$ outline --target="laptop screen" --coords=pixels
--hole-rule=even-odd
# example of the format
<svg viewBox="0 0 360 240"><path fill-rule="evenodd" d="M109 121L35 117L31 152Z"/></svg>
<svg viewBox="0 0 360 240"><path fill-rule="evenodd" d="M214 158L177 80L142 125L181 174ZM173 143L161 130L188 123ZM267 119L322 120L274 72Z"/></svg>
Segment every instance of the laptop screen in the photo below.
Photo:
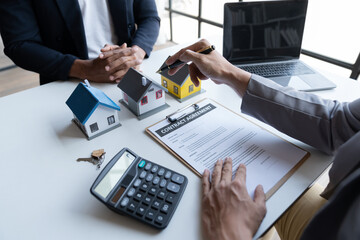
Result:
<svg viewBox="0 0 360 240"><path fill-rule="evenodd" d="M284 1L267 1L226 3L224 6L224 15L223 56L233 64L249 63L250 62L297 59L300 53L308 0L286 0Z"/></svg>

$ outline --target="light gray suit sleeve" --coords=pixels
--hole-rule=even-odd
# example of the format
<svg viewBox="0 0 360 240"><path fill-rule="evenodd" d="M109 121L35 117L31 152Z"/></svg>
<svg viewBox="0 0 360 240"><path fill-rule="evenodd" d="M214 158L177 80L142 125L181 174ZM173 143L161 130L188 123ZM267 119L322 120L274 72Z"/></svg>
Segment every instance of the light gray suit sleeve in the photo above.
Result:
<svg viewBox="0 0 360 240"><path fill-rule="evenodd" d="M337 101L323 99L313 94L304 92L300 92L288 87L283 87L277 84L272 81L256 75L252 76L242 102L241 111L254 117L274 127L280 131L290 136L329 154L333 154L340 146L360 130L360 98L350 103L341 103Z"/></svg>

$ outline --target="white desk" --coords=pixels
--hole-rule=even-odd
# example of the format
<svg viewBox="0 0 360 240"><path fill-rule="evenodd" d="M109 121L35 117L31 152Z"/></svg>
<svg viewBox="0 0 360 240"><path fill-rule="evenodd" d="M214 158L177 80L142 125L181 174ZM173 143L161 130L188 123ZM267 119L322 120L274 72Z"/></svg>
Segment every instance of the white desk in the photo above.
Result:
<svg viewBox="0 0 360 240"><path fill-rule="evenodd" d="M88 142L80 130L71 122L72 114L65 102L78 83L59 81L5 97L0 98L0 107L1 111L0 126L0 239L134 239L185 239L189 240L201 238L200 223L200 206L201 184L200 179L166 150L145 133L144 128L164 118L164 116L186 105L207 97L211 98L235 111L240 112L241 99L227 86L218 86L209 81L203 81L203 87L207 92L182 103L167 95L167 103L172 107L140 121L123 106L120 115L122 126ZM112 212L90 194L89 189L99 173L94 166L88 163L75 161L80 157L88 157L93 149L105 148L106 157L102 167L121 149L126 146L135 151L138 155L178 171L188 177L189 183L182 199L168 227L160 232L129 218ZM311 156L295 173L267 202L268 212L256 236L260 236L303 192L322 172L331 162L331 158L306 145L281 134L271 128L267 128L311 152ZM327 74L339 87L334 90L318 92L320 96L347 101L359 97L360 85L357 81L337 78ZM166 57L178 50L180 45L152 53L151 60L144 61L143 72L160 82L160 76L155 73ZM120 91L114 84L92 84L101 89L115 101L120 99Z"/></svg>

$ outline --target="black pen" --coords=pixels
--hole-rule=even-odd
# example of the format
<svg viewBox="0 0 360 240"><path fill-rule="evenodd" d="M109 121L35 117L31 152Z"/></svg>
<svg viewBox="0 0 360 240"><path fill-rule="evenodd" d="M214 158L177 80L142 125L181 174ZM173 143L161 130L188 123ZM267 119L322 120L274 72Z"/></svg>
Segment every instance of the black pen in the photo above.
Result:
<svg viewBox="0 0 360 240"><path fill-rule="evenodd" d="M173 63L174 64L168 65L158 70L157 73L160 73L165 70L174 68L182 64L183 64L185 63L179 60L178 60ZM208 54L214 50L215 50L215 46L213 45L209 46L208 46L197 51L196 52L203 54Z"/></svg>

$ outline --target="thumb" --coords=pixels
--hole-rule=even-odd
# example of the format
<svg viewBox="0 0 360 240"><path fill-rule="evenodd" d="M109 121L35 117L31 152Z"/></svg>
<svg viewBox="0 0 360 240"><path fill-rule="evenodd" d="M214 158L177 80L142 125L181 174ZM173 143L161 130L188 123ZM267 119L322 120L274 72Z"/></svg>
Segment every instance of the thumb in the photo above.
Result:
<svg viewBox="0 0 360 240"><path fill-rule="evenodd" d="M255 190L254 196L254 200L255 202L256 203L261 206L265 206L266 197L264 192L263 187L262 185L258 185Z"/></svg>
<svg viewBox="0 0 360 240"><path fill-rule="evenodd" d="M127 47L127 43L123 43L120 47L122 49L128 48Z"/></svg>

